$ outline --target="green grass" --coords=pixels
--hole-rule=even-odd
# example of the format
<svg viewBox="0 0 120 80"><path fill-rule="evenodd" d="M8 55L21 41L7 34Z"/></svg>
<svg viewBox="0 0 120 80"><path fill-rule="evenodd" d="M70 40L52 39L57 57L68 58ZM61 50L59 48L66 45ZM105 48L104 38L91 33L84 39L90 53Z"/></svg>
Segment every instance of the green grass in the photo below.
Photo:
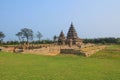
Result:
<svg viewBox="0 0 120 80"><path fill-rule="evenodd" d="M120 45L111 45L109 46L105 49L96 53L97 54L95 54L90 57L99 58L107 58L114 59L112 58L117 59L117 58L120 59Z"/></svg>
<svg viewBox="0 0 120 80"><path fill-rule="evenodd" d="M92 56L87 58L85 57L73 55L67 55L49 56L36 55L28 54L17 54L2 52L0 52L0 80L120 80L120 52L119 50L120 46L116 45L111 45L113 46L109 46L108 48L101 51Z"/></svg>

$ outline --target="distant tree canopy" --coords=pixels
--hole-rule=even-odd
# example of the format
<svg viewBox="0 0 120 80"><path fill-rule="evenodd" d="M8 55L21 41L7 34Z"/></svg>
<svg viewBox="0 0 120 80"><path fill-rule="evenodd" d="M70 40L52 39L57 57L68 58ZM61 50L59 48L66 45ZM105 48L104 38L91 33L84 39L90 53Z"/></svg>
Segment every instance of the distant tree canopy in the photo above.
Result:
<svg viewBox="0 0 120 80"><path fill-rule="evenodd" d="M18 38L20 42L23 41L23 37L24 39L23 34L22 32L19 32L15 35L19 37Z"/></svg>
<svg viewBox="0 0 120 80"><path fill-rule="evenodd" d="M40 41L43 36L39 31L38 31L36 35L39 41Z"/></svg>
<svg viewBox="0 0 120 80"><path fill-rule="evenodd" d="M110 38L101 38L89 39L83 39L83 42L86 43L93 43L98 44L96 43L108 44L115 43L116 44L120 44L120 38L108 37Z"/></svg>
<svg viewBox="0 0 120 80"><path fill-rule="evenodd" d="M2 42L4 37L5 37L5 34L4 33L0 31L0 44Z"/></svg>
<svg viewBox="0 0 120 80"><path fill-rule="evenodd" d="M27 44L30 40L33 40L33 33L32 29L24 28L22 29L20 29L22 30L15 35L18 36L19 40L22 41L26 40Z"/></svg>

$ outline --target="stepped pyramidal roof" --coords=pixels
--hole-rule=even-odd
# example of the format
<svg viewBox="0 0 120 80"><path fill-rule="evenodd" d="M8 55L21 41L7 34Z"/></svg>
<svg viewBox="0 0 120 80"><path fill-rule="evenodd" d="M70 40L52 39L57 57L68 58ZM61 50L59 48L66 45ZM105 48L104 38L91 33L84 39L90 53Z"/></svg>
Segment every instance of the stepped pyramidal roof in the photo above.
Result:
<svg viewBox="0 0 120 80"><path fill-rule="evenodd" d="M68 31L67 35L67 39L74 39L78 38L77 33L72 23L71 24L71 25Z"/></svg>
<svg viewBox="0 0 120 80"><path fill-rule="evenodd" d="M59 36L59 40L65 40L66 39L64 34L62 30Z"/></svg>
<svg viewBox="0 0 120 80"><path fill-rule="evenodd" d="M67 34L67 36L66 38L64 34L62 30L58 38L58 44L62 44L75 45L81 45L82 41L78 36L74 26L71 22L71 24Z"/></svg>
<svg viewBox="0 0 120 80"><path fill-rule="evenodd" d="M65 36L63 32L62 30L58 38L58 44L65 44L66 37Z"/></svg>

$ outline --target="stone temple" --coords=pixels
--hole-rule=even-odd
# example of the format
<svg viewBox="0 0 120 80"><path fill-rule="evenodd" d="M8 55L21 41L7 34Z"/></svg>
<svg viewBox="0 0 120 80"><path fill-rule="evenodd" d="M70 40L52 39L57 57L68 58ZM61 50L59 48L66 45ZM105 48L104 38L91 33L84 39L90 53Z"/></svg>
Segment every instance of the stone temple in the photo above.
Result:
<svg viewBox="0 0 120 80"><path fill-rule="evenodd" d="M66 38L64 34L62 30L58 38L58 44L61 45L65 45L65 44L70 46L75 45L81 45L82 44L82 40L78 37L77 33L73 24L71 23L70 27L67 34L67 36Z"/></svg>
<svg viewBox="0 0 120 80"><path fill-rule="evenodd" d="M61 45L65 45L66 43L66 38L62 30L58 38L58 44Z"/></svg>

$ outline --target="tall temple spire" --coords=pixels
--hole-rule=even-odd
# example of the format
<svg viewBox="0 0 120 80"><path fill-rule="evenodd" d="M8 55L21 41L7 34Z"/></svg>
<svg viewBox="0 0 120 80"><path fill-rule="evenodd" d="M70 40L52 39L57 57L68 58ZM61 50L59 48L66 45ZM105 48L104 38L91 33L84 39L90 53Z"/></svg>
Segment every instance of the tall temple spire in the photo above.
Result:
<svg viewBox="0 0 120 80"><path fill-rule="evenodd" d="M73 26L73 22L71 22L71 26Z"/></svg>
<svg viewBox="0 0 120 80"><path fill-rule="evenodd" d="M75 45L81 43L81 41L77 34L77 33L72 22L71 23L71 24L67 34L67 44L71 44Z"/></svg>
<svg viewBox="0 0 120 80"><path fill-rule="evenodd" d="M67 39L73 39L78 38L77 33L74 27L73 23L71 23L70 27L67 34Z"/></svg>

